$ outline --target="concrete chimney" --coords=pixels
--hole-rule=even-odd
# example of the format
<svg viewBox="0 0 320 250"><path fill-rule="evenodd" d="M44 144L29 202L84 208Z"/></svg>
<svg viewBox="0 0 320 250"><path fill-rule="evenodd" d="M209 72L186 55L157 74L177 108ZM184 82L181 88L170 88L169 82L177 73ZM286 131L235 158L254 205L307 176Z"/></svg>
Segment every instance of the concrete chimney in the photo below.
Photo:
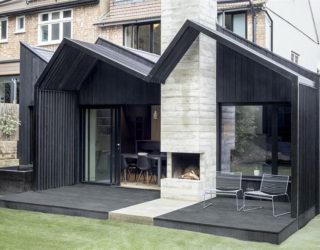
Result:
<svg viewBox="0 0 320 250"><path fill-rule="evenodd" d="M204 189L214 185L214 179L216 168L216 44L214 40L201 34L188 51L163 86L161 92L161 150L168 153L167 170L167 179L162 179L161 186L161 196L164 198L170 198L199 201L201 199ZM161 24L162 28L161 35L162 50L163 52L173 38L187 19L192 20L211 28L215 30L217 11L217 0L162 0L161 5ZM183 161L184 153L186 160L190 159L190 155L194 156L192 162L193 165L198 156L200 171L200 180L188 180L179 178L175 173L175 155L179 155L179 162Z"/></svg>

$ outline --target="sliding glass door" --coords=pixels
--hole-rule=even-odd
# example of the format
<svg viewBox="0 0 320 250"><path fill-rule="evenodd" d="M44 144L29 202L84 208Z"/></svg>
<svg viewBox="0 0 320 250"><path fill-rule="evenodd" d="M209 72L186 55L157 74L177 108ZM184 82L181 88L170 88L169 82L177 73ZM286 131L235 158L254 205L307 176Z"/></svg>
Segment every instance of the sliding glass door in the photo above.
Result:
<svg viewBox="0 0 320 250"><path fill-rule="evenodd" d="M85 145L84 149L85 153L85 158L84 181L89 182L107 184L117 184L118 180L119 150L120 150L119 139L119 114L118 109L87 109L85 112Z"/></svg>

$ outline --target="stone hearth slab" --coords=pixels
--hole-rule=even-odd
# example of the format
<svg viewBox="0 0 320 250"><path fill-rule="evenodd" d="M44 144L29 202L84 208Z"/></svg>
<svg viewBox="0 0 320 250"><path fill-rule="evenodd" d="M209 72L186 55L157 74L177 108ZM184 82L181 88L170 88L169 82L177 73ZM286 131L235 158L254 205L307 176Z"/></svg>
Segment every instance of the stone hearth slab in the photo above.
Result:
<svg viewBox="0 0 320 250"><path fill-rule="evenodd" d="M132 223L145 224L153 225L153 219L156 217L178 210L192 205L197 202L189 201L178 200L168 199L164 199L162 198L135 205L121 209L112 211L109 214L109 219L119 221Z"/></svg>

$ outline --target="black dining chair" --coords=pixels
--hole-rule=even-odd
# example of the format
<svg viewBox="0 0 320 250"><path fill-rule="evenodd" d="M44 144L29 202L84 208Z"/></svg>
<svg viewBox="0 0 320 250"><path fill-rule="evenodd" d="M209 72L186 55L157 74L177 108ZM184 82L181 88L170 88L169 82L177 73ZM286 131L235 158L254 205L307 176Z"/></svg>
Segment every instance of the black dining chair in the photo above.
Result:
<svg viewBox="0 0 320 250"><path fill-rule="evenodd" d="M140 173L137 181L138 183L143 173L145 177L146 175L147 181L147 185L149 182L149 172L151 172L152 167L152 163L150 158L148 158L147 154L143 153L138 153L137 166L137 167L140 171Z"/></svg>
<svg viewBox="0 0 320 250"><path fill-rule="evenodd" d="M127 173L129 166L127 162L125 157L122 154L121 159L121 170L123 178L124 181L127 182Z"/></svg>
<svg viewBox="0 0 320 250"><path fill-rule="evenodd" d="M129 178L130 181L130 177L133 171L134 173L135 171L135 180L136 178L136 165L135 165L131 163L130 164L128 163L126 158L122 155L121 158L121 170L123 178L123 179L126 183Z"/></svg>

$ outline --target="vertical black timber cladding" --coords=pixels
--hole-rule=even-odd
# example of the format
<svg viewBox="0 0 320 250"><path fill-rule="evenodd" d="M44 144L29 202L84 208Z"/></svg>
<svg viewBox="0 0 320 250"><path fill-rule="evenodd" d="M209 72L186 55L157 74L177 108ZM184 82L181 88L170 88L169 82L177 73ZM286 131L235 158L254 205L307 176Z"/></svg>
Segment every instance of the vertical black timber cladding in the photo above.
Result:
<svg viewBox="0 0 320 250"><path fill-rule="evenodd" d="M252 60L223 45L218 43L217 46L217 101L227 103L251 103L274 102L291 102L291 80L269 69L263 65Z"/></svg>
<svg viewBox="0 0 320 250"><path fill-rule="evenodd" d="M21 45L20 56L20 92L19 96L20 100L19 105L19 118L21 122L19 137L18 150L18 155L21 165L33 163L33 159L34 155L32 151L34 140L32 135L33 129L33 114L34 92L34 86L38 78L43 71L47 64L47 63L33 53L28 49Z"/></svg>
<svg viewBox="0 0 320 250"><path fill-rule="evenodd" d="M317 197L318 193L316 189L318 180L317 175L319 166L318 161L318 148L319 144L318 137L319 122L318 111L318 90L301 85L299 87L299 149L298 154L299 152L299 216L316 206Z"/></svg>
<svg viewBox="0 0 320 250"><path fill-rule="evenodd" d="M133 76L111 66L99 62L96 65L82 86L79 92L79 99L80 105L118 105L131 104L129 105L140 104L144 105L151 104L160 104L160 84L147 83Z"/></svg>
<svg viewBox="0 0 320 250"><path fill-rule="evenodd" d="M40 190L59 187L68 185L72 185L78 182L78 155L79 117L78 98L76 92L50 91L46 90L37 90L37 99L36 122L37 129L36 142L36 188Z"/></svg>

